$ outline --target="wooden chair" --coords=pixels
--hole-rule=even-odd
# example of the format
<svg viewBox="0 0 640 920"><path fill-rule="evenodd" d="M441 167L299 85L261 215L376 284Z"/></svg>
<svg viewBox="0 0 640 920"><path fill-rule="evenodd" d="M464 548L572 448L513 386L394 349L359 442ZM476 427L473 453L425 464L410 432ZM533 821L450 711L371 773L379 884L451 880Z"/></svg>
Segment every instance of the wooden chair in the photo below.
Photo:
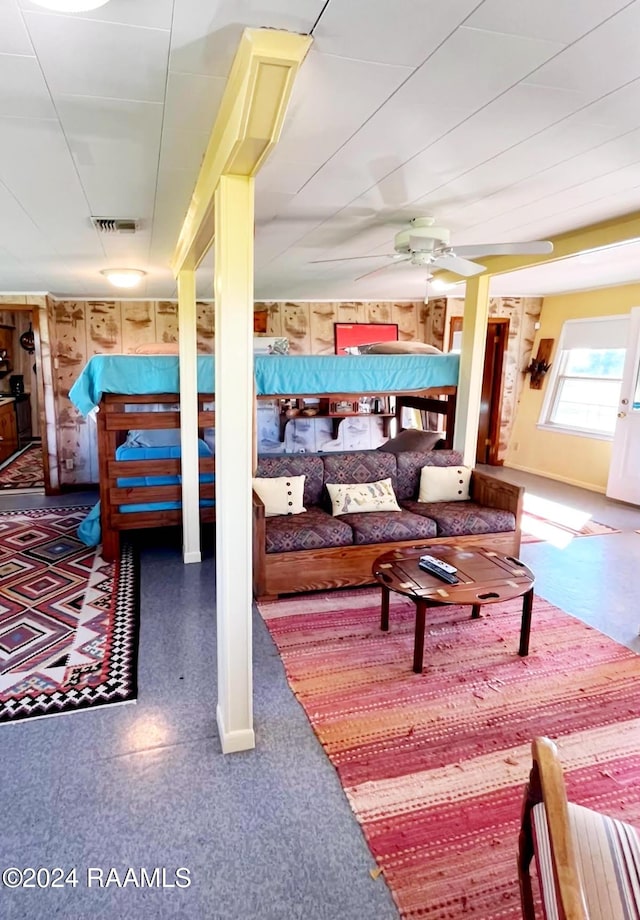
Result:
<svg viewBox="0 0 640 920"><path fill-rule="evenodd" d="M523 916L527 920L536 920L530 870L531 859L535 857L545 917L549 920L633 920L640 917L640 831L626 823L567 801L565 784L555 745L547 738L541 737L534 740L532 746L533 765L524 798L519 844L518 869Z"/></svg>

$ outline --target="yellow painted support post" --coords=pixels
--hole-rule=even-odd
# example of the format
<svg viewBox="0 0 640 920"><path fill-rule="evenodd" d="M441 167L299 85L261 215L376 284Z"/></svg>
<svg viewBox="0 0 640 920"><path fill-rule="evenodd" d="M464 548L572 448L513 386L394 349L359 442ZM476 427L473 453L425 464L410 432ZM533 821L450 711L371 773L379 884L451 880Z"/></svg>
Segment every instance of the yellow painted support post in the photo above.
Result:
<svg viewBox="0 0 640 920"><path fill-rule="evenodd" d="M464 316L454 438L454 448L462 453L465 466L475 466L486 339L488 316L490 276L483 274L467 280L464 308Z"/></svg>
<svg viewBox="0 0 640 920"><path fill-rule="evenodd" d="M215 318L216 340L215 374L216 414L216 495L223 498L216 503L216 583L218 686L217 722L224 754L255 747L252 705L252 502L251 498L253 414L253 253L254 179L244 176L221 176L215 195Z"/></svg>
<svg viewBox="0 0 640 920"><path fill-rule="evenodd" d="M180 367L181 453L183 544L183 563L201 562L199 510L198 432L197 373L196 302L195 272L183 269L177 276Z"/></svg>
<svg viewBox="0 0 640 920"><path fill-rule="evenodd" d="M189 304L189 316L181 316L181 383L183 362L191 367L184 377L189 404L184 417L183 442L190 482L197 484L197 458L193 458L186 441L195 445L195 427L190 412L196 407L197 371L195 346L195 292L192 275L213 243L215 247L216 353L215 388L216 415L216 531L218 695L217 722L224 753L255 747L252 719L252 548L251 503L253 390L253 179L279 139L296 75L312 42L311 36L271 29L244 29L172 261L173 270L183 290L180 301ZM197 513L191 485L183 494L188 511L185 527L191 536L195 522L190 514ZM196 552L189 536L189 553Z"/></svg>

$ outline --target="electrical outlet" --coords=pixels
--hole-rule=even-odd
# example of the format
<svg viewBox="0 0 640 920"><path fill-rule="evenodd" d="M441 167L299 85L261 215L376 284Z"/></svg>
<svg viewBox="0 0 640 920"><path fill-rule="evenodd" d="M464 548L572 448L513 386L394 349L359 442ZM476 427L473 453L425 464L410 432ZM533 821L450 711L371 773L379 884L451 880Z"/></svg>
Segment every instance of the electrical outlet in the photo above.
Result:
<svg viewBox="0 0 640 920"><path fill-rule="evenodd" d="M519 450L519 441L515 441L512 445L512 449L515 453L516 452Z"/></svg>
<svg viewBox="0 0 640 920"><path fill-rule="evenodd" d="M74 466L74 462L73 458L67 458L65 461L65 468L68 470L73 470Z"/></svg>

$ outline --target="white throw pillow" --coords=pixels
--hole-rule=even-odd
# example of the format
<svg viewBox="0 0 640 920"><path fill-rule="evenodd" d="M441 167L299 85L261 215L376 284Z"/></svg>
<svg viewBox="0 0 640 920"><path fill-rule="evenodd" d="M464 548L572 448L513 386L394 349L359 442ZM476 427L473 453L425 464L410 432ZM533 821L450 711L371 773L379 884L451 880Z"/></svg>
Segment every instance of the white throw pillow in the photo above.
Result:
<svg viewBox="0 0 640 920"><path fill-rule="evenodd" d="M424 466L421 471L420 487L418 501L423 502L438 502L464 500L468 500L470 496L469 491L471 468L464 466L448 466L444 467L430 466Z"/></svg>
<svg viewBox="0 0 640 920"><path fill-rule="evenodd" d="M327 483L326 485L331 501L333 516L356 512L397 511L401 510L397 502L390 478L374 482L349 484L341 484Z"/></svg>
<svg viewBox="0 0 640 920"><path fill-rule="evenodd" d="M299 514L306 511L303 502L305 475L265 478L252 478L253 488L264 504L266 516Z"/></svg>

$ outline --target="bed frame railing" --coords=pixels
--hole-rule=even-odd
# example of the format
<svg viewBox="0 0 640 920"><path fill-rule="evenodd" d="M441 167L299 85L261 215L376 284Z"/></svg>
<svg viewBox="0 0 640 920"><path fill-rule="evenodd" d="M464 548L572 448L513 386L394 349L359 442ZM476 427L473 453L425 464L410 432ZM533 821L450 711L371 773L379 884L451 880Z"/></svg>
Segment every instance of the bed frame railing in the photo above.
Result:
<svg viewBox="0 0 640 920"><path fill-rule="evenodd" d="M181 475L181 459L131 460L115 460L116 448L125 442L129 429L154 430L180 428L179 398L177 394L130 395L104 394L100 404L97 421L102 541L104 559L110 560L119 556L119 531L125 530L178 525L182 523L182 508L121 512L119 507L140 503L182 501L182 488L180 483L150 486L117 486L118 479L135 476ZM210 394L199 394L198 428L201 437L204 429L215 427L215 411L204 407L215 398ZM149 412L124 411L126 405L175 405L174 409ZM215 457L199 457L199 471L201 473L215 473ZM199 484L200 499L215 499L215 482ZM201 521L209 523L215 521L215 506L200 507Z"/></svg>

